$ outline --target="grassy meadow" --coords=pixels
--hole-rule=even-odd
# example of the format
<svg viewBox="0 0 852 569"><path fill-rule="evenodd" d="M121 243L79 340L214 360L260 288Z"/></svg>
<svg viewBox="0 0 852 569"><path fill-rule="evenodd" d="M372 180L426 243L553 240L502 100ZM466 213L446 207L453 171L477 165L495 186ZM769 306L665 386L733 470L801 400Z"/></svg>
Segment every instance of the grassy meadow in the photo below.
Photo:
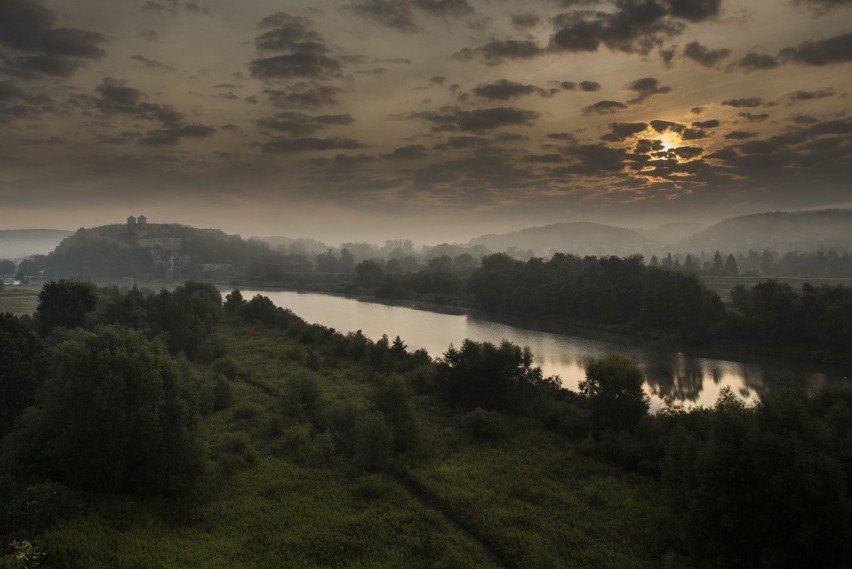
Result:
<svg viewBox="0 0 852 569"><path fill-rule="evenodd" d="M357 568L396 567L658 567L663 551L656 514L661 499L656 481L599 463L578 443L555 435L527 418L506 418L506 436L496 441L475 440L464 431L461 416L431 395L416 395L413 399L421 440L416 449L397 456L386 473L366 473L356 467L327 428L342 415L368 411L378 375L358 364L334 358L280 330L233 323L219 327L220 341L237 365L230 407L205 416L203 430L209 464L197 494L176 502L123 495L79 496L79 508L35 538L48 566L89 568L246 567L334 567ZM319 404L306 411L292 404L291 386L307 377L317 380ZM198 374L211 373L206 367L194 364Z"/></svg>

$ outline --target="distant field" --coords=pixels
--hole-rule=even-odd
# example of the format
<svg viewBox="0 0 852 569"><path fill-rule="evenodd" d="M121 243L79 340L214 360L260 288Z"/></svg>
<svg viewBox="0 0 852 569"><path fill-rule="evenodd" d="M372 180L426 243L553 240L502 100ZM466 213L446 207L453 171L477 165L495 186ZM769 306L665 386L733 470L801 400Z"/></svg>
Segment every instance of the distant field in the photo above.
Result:
<svg viewBox="0 0 852 569"><path fill-rule="evenodd" d="M0 313L8 312L17 315L30 314L34 312L38 302L38 296L41 286L24 285L15 287L7 286L2 290L0 290Z"/></svg>
<svg viewBox="0 0 852 569"><path fill-rule="evenodd" d="M729 292L737 285L752 286L760 282L766 282L771 277L723 276L701 276L700 279L705 285L709 289L719 294L723 301L730 301ZM809 277L777 277L773 280L788 284L795 289L799 289L803 284L808 283L817 286L825 284L832 285L837 285L852 286L852 278L831 278Z"/></svg>

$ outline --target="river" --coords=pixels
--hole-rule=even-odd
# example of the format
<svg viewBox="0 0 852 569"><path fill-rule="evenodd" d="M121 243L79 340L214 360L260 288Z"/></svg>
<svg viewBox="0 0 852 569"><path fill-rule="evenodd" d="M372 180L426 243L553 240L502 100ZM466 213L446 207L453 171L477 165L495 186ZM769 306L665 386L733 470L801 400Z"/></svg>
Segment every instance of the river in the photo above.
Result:
<svg viewBox="0 0 852 569"><path fill-rule="evenodd" d="M246 300L258 293L268 297L278 306L288 308L307 322L320 324L344 333L359 331L375 341L385 334L391 339L398 335L412 349L424 349L433 357L442 355L451 343L458 347L465 338L496 343L506 340L532 349L536 365L541 367L545 375L559 375L564 386L575 391L585 375L585 367L588 361L614 351L626 354L636 360L646 377L645 389L652 401L652 409L657 410L667 402L682 403L688 407L696 405L710 406L715 402L722 388L728 387L746 400L755 400L775 382L789 374L806 381L809 387L816 387L835 378L806 366L782 365L776 362L745 362L688 355L662 347L645 345L624 340L606 340L563 334L530 330L488 320L474 315L454 315L320 294L288 291L268 291L242 290Z"/></svg>

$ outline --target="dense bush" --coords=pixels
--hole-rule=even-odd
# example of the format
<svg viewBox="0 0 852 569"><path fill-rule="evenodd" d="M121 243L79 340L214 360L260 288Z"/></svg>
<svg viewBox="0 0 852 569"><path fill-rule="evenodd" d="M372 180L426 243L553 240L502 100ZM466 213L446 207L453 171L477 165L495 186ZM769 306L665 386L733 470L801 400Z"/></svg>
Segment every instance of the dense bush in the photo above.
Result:
<svg viewBox="0 0 852 569"><path fill-rule="evenodd" d="M529 349L520 347L505 341L499 347L487 342L480 343L465 339L460 350L451 346L437 363L439 391L444 398L467 408L481 407L485 409L518 412L524 410L535 398L559 389L559 378L543 376L540 368L532 366L532 355Z"/></svg>
<svg viewBox="0 0 852 569"><path fill-rule="evenodd" d="M183 369L172 361L160 342L148 340L142 333L116 327L103 327L93 331L77 330L68 334L51 352L52 371L43 385L38 410L14 440L24 440L33 445L44 444L42 449L34 449L33 456L42 453L49 471L71 485L92 490L127 490L145 493L179 493L191 488L202 472L202 449L196 434L197 415L193 394L188 392L189 380L182 375ZM37 435L28 438L28 431Z"/></svg>

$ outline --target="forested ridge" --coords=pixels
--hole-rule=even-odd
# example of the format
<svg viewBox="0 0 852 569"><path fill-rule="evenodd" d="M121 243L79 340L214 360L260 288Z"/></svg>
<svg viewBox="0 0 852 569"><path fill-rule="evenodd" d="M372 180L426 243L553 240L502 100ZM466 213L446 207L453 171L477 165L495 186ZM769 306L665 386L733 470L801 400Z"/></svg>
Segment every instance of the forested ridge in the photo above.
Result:
<svg viewBox="0 0 852 569"><path fill-rule="evenodd" d="M246 300L237 289L223 299L213 286L189 281L173 291L155 292L62 280L45 284L33 317L0 316L0 530L2 567L338 566L487 567L843 567L850 563L852 388L839 384L808 393L794 377L750 406L726 390L713 408L668 408L651 415L640 369L627 357L612 353L590 364L578 392L570 391L532 365L532 354L521 346L466 341L433 360L424 351L410 351L402 338L376 340L309 324L260 295ZM595 270L629 271L630 265Z"/></svg>

